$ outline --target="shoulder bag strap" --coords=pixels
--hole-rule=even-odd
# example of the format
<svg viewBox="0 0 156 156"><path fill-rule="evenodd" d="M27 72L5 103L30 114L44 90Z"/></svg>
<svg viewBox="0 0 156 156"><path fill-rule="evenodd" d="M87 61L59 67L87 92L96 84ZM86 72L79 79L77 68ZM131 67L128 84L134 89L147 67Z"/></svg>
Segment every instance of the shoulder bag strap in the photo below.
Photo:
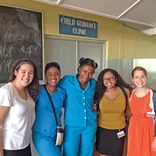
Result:
<svg viewBox="0 0 156 156"><path fill-rule="evenodd" d="M153 93L153 101L154 111L156 115L156 91L152 89ZM156 116L154 119L154 135L156 138Z"/></svg>
<svg viewBox="0 0 156 156"><path fill-rule="evenodd" d="M154 110L156 113L156 91L152 89L153 93L153 98Z"/></svg>
<svg viewBox="0 0 156 156"><path fill-rule="evenodd" d="M126 90L121 86L120 87L125 97L126 101L126 106L125 111L126 111L128 103L128 98Z"/></svg>
<svg viewBox="0 0 156 156"><path fill-rule="evenodd" d="M54 104L50 95L48 91L47 90L46 86L44 85L43 85L49 98L52 108L53 109L54 115L56 121L57 127L58 125L59 127L58 122L55 109Z"/></svg>

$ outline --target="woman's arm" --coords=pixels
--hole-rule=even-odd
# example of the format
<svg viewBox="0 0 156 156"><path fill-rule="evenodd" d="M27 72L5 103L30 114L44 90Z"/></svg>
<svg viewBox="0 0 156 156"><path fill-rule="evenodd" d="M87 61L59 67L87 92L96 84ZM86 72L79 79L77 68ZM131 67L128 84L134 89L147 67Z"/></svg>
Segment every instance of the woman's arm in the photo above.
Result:
<svg viewBox="0 0 156 156"><path fill-rule="evenodd" d="M129 100L127 103L126 111L126 115L128 118L129 121L132 115L129 105Z"/></svg>
<svg viewBox="0 0 156 156"><path fill-rule="evenodd" d="M0 156L3 156L3 137L2 139L3 135L2 137L3 129L3 124L8 113L10 109L10 107L2 106L0 106Z"/></svg>
<svg viewBox="0 0 156 156"><path fill-rule="evenodd" d="M130 108L130 106L129 99L131 95L130 96L130 91L128 90L126 90L127 96L126 111L125 109L126 116L128 119L127 120L129 121L132 115Z"/></svg>
<svg viewBox="0 0 156 156"><path fill-rule="evenodd" d="M0 125L0 156L3 156L3 149L2 138L3 140L2 135L2 125Z"/></svg>

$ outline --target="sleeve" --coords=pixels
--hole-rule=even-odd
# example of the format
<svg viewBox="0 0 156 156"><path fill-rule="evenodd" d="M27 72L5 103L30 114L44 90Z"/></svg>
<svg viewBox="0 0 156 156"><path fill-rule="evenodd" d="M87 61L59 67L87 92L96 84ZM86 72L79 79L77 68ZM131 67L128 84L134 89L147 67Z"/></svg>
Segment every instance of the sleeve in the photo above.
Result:
<svg viewBox="0 0 156 156"><path fill-rule="evenodd" d="M67 76L63 76L65 77L61 78L58 85L63 88L65 89L67 84Z"/></svg>
<svg viewBox="0 0 156 156"><path fill-rule="evenodd" d="M63 101L63 108L67 107L66 106L66 100L67 98L65 90L62 88L61 89L62 93L61 97Z"/></svg>
<svg viewBox="0 0 156 156"><path fill-rule="evenodd" d="M0 87L0 106L5 106L10 107L14 104L13 103L12 100L13 102L12 95L11 91L10 91L7 89L2 87L1 89Z"/></svg>
<svg viewBox="0 0 156 156"><path fill-rule="evenodd" d="M67 98L65 93L64 95L63 108L67 107L66 106L66 102Z"/></svg>

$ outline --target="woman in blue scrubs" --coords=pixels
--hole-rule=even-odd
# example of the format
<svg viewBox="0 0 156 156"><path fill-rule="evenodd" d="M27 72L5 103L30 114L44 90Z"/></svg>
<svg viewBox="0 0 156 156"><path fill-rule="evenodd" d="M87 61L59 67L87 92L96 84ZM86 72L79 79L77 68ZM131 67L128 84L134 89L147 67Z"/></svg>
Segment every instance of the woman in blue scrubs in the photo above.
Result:
<svg viewBox="0 0 156 156"><path fill-rule="evenodd" d="M37 150L40 156L61 156L61 147L59 146L55 146L56 138L56 127L57 129L56 121L54 115L54 114L50 101L43 85L41 85L39 90L38 97L38 101L36 105L36 118L32 130L33 128L33 140L35 147ZM58 86L57 85L60 79L60 77L61 73L59 64L55 62L51 62L46 65L45 70L45 75L46 83L45 85L48 92L49 92L51 97L53 101L59 126L61 126L61 121L62 109L65 99L65 92Z"/></svg>
<svg viewBox="0 0 156 156"><path fill-rule="evenodd" d="M81 58L79 61L78 74L74 76L70 75L64 77L60 80L59 85L64 88L64 89L66 93L67 97L65 105L65 131L63 148L64 150L64 156L92 156L93 151L94 147L94 139L96 131L97 126L97 122L96 121L97 115L96 111L93 110L94 102L94 96L96 84L96 82L92 77L94 73L96 68L98 67L97 63L93 60L89 58L83 59L85 58Z"/></svg>

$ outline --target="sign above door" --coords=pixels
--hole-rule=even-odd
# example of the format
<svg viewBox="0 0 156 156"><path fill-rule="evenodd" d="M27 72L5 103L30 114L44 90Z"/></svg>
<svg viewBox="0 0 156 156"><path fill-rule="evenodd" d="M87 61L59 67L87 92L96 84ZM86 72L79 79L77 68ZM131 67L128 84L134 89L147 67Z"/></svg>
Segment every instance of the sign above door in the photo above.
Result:
<svg viewBox="0 0 156 156"><path fill-rule="evenodd" d="M64 34L68 35L81 36L95 38L97 38L97 35L98 23L94 21L91 21L77 18L61 15L59 15L59 34Z"/></svg>

